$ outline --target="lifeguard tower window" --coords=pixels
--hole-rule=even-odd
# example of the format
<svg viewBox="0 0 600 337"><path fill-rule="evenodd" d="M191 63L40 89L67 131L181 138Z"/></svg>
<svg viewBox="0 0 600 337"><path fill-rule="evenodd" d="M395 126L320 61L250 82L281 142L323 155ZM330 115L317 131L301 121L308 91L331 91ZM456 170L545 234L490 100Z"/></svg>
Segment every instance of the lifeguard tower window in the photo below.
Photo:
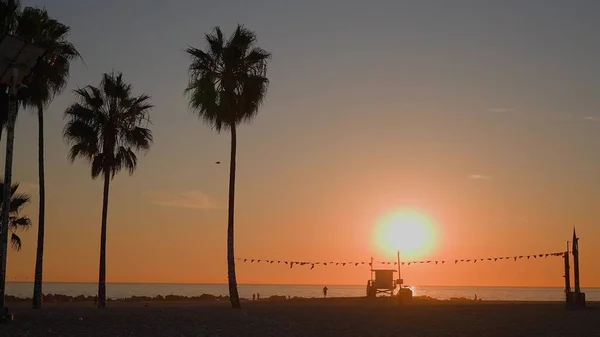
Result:
<svg viewBox="0 0 600 337"><path fill-rule="evenodd" d="M375 275L375 279L373 284L375 288L380 289L395 289L394 278L394 274L395 270L374 270Z"/></svg>

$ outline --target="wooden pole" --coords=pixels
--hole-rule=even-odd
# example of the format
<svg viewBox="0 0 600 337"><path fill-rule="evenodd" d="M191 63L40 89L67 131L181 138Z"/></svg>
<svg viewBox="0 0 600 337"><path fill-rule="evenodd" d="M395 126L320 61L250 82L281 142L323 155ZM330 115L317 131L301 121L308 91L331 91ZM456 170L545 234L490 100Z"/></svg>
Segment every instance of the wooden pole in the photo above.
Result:
<svg viewBox="0 0 600 337"><path fill-rule="evenodd" d="M564 262L565 272L564 276L565 280L565 289L566 303L570 303L571 298L570 294L571 290L570 281L570 277L569 256L569 243L567 240L567 249L565 253L564 254Z"/></svg>
<svg viewBox="0 0 600 337"><path fill-rule="evenodd" d="M397 254L397 259L398 273L398 277L399 287L401 288L402 283L403 283L401 275L401 268L400 253L398 249Z"/></svg>
<svg viewBox="0 0 600 337"><path fill-rule="evenodd" d="M579 257L578 242L579 238L577 238L576 233L574 228L573 237L572 248L572 252L574 260L574 291L575 293L579 293L581 292L580 288L579 267Z"/></svg>

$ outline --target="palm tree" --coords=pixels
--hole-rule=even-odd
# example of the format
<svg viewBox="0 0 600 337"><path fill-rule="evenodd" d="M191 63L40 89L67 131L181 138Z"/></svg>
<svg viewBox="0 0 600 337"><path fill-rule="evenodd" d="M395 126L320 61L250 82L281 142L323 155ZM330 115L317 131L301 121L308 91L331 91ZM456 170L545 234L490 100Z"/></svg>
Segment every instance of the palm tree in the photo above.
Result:
<svg viewBox="0 0 600 337"><path fill-rule="evenodd" d="M43 259L44 249L45 221L45 181L44 158L44 108L51 102L55 95L59 94L65 87L69 74L70 62L80 56L77 50L67 39L70 28L50 17L45 9L26 7L19 17L16 33L20 38L43 47L46 51L44 57L38 62L33 70L26 88L19 91L19 100L25 108L36 109L38 120L38 178L39 192L38 233L34 288L32 300L33 308L41 308L42 302Z"/></svg>
<svg viewBox="0 0 600 337"><path fill-rule="evenodd" d="M103 74L103 79L98 87L89 86L75 91L79 102L71 105L65 112L65 116L68 120L63 133L64 138L71 146L69 157L72 163L77 157L87 160L91 166L91 174L93 179L102 176L104 180L101 233L98 296L98 308L106 307L106 243L108 202L110 181L122 169L127 169L130 175L134 173L137 165L137 151L148 151L153 140L151 130L141 126L149 123L149 111L153 106L149 103L150 95L132 96L131 86L123 82L121 74Z"/></svg>
<svg viewBox="0 0 600 337"><path fill-rule="evenodd" d="M237 309L241 308L237 286L235 267L234 240L234 209L237 135L237 126L244 122L248 122L254 119L265 97L269 81L266 76L266 67L271 54L256 46L256 34L242 26L238 25L234 33L225 41L221 29L217 26L212 33L205 36L207 47L206 51L196 48L190 47L185 51L193 58L189 68L190 80L186 92L189 96L191 109L206 123L218 132L229 130L231 135L231 155L230 164L227 245L228 274L230 301L233 308Z"/></svg>
<svg viewBox="0 0 600 337"><path fill-rule="evenodd" d="M21 238L18 236L17 232L21 230L27 230L31 225L31 220L25 216L19 216L22 210L30 201L30 196L22 193L17 193L19 185L18 183L12 185L9 212L9 225L8 227L11 233L11 245L16 251L20 251L22 244ZM4 182L0 180L0 189L4 189ZM3 204L3 197L0 195L0 205ZM2 225L0 219L0 226Z"/></svg>

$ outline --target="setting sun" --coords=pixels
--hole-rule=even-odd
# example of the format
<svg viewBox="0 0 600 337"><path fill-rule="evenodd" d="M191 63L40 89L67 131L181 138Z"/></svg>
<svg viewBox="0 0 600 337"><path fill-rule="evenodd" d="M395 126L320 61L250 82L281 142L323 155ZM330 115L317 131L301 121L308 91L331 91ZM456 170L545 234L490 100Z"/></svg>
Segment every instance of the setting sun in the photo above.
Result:
<svg viewBox="0 0 600 337"><path fill-rule="evenodd" d="M403 258L414 259L421 258L429 254L436 248L437 238L437 233L434 221L424 213L414 209L403 209L386 214L380 218L375 228L374 234L375 246L387 255L394 256L399 250Z"/></svg>

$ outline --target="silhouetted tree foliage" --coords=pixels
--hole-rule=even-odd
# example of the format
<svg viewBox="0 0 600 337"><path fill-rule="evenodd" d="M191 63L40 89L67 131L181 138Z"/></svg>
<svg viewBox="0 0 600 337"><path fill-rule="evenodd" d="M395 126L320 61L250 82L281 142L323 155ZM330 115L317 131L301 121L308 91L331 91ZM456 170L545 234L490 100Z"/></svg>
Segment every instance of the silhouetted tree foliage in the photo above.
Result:
<svg viewBox="0 0 600 337"><path fill-rule="evenodd" d="M20 231L27 230L31 225L31 220L26 216L22 216L21 213L23 209L30 201L30 196L24 193L17 193L19 185L18 183L11 185L11 195L10 206L9 223L8 227L11 233L10 239L12 248L19 252L22 247L22 239L16 234ZM0 206L5 202L2 194L0 194ZM4 182L0 180L0 190L3 190L4 186ZM2 219L0 216L0 226L2 226Z"/></svg>

